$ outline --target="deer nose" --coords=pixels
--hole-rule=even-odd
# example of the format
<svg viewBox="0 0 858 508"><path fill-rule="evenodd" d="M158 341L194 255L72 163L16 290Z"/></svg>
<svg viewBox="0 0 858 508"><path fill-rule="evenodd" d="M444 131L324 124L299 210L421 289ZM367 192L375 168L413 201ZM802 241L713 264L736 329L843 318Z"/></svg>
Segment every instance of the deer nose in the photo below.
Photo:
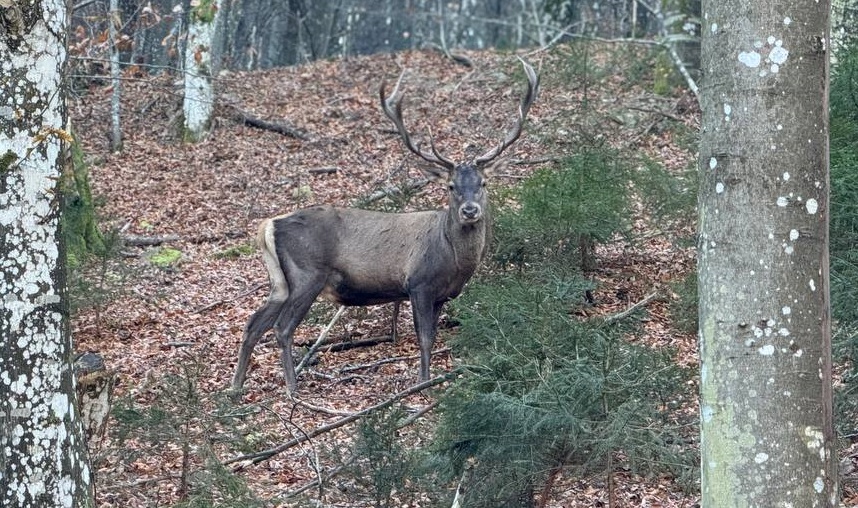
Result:
<svg viewBox="0 0 858 508"><path fill-rule="evenodd" d="M460 213L463 219L468 220L475 220L479 218L481 214L481 207L474 203L465 203L460 209Z"/></svg>

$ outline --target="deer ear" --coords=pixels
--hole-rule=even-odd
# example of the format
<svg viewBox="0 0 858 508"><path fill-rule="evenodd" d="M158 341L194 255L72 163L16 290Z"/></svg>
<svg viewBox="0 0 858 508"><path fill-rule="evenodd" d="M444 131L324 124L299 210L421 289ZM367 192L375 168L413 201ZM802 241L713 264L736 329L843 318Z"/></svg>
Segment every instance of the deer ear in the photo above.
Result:
<svg viewBox="0 0 858 508"><path fill-rule="evenodd" d="M449 180L450 176L450 172L448 169L431 165L426 165L419 168L428 179L433 182L441 184L446 184Z"/></svg>
<svg viewBox="0 0 858 508"><path fill-rule="evenodd" d="M509 159L505 158L496 161L480 169L484 177L490 177L496 174L505 172L509 165Z"/></svg>

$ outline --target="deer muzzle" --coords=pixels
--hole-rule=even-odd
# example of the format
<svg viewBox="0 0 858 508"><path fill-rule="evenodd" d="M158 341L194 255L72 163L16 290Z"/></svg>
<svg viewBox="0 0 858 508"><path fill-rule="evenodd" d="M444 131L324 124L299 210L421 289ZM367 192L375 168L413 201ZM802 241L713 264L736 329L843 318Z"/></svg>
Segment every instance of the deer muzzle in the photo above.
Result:
<svg viewBox="0 0 858 508"><path fill-rule="evenodd" d="M482 209L480 205L475 203L470 202L464 204L460 206L459 211L459 217L463 223L472 223L476 222L480 220L482 216Z"/></svg>

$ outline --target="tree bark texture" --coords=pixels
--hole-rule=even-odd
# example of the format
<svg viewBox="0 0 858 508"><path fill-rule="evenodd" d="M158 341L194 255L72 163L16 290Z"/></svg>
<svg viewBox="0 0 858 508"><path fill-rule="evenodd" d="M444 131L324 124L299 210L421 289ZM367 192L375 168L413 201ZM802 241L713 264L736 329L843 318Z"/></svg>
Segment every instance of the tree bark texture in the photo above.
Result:
<svg viewBox="0 0 858 508"><path fill-rule="evenodd" d="M702 501L703 507L808 507L837 506L838 496L835 442L832 425L832 407L828 249L828 2L704 0L702 63L704 78L701 100L703 114L700 152L699 249Z"/></svg>
<svg viewBox="0 0 858 508"><path fill-rule="evenodd" d="M76 409L70 354L71 350L59 232L61 150L64 141L71 139L65 131L66 111L62 86L66 57L67 5L59 0L14 0L0 8L0 124L0 308L0 501L0 507L73 507L92 506L91 475L87 463L86 444Z"/></svg>
<svg viewBox="0 0 858 508"><path fill-rule="evenodd" d="M220 0L201 0L199 4L191 9L185 54L184 83L184 109L186 137L189 141L197 141L202 139L210 128L214 107L213 72L214 59L211 52L216 40L220 8Z"/></svg>
<svg viewBox="0 0 858 508"><path fill-rule="evenodd" d="M121 78L120 56L118 45L118 35L122 23L118 0L110 0L109 36L110 54L110 70L112 86L111 101L111 132L110 137L111 151L116 152L121 151L122 145L122 135L120 117L120 107L121 91L122 87Z"/></svg>

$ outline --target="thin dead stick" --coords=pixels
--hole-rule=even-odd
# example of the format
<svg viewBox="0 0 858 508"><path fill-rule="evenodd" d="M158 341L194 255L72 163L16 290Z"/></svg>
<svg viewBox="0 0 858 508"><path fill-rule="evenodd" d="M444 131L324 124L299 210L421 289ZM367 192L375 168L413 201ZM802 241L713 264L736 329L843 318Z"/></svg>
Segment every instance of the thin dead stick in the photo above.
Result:
<svg viewBox="0 0 858 508"><path fill-rule="evenodd" d="M320 435L348 424L374 412L385 408L406 397L447 381L452 378L458 373L458 369L442 375L435 377L397 393L388 399L382 402L313 430L278 446L252 454L248 454L236 457L223 462L224 466L235 464L232 469L234 473L264 461L294 446Z"/></svg>
<svg viewBox="0 0 858 508"><path fill-rule="evenodd" d="M451 508L461 508L463 502L465 486L472 474L477 460L470 456L467 460L461 476L457 486Z"/></svg>
<svg viewBox="0 0 858 508"><path fill-rule="evenodd" d="M338 370L339 373L354 372L352 371L367 369L377 367L385 364L411 360L415 360L420 358L419 354L409 356L390 357L375 362L344 367ZM432 352L432 356L443 354L450 351L450 347L445 347Z"/></svg>
<svg viewBox="0 0 858 508"><path fill-rule="evenodd" d="M431 411L438 406L440 401L436 400L421 408L411 415L401 421L397 425L397 429L401 429L408 426L412 424L424 415Z"/></svg>
<svg viewBox="0 0 858 508"><path fill-rule="evenodd" d="M321 413L333 416L340 416L345 417L350 416L354 414L354 412L340 411L334 410L326 407L320 406L315 405L305 401L298 399L293 396L292 399L294 401L294 405L303 407L312 411Z"/></svg>
<svg viewBox="0 0 858 508"><path fill-rule="evenodd" d="M199 314L209 310L225 303L237 300L254 293L269 283L267 281L258 284L255 286L235 296L229 298L221 299L196 309L191 312L191 314Z"/></svg>
<svg viewBox="0 0 858 508"><path fill-rule="evenodd" d="M144 478L124 483L108 485L104 485L101 489L103 491L111 491L120 490L128 488L132 488L168 480L175 480L180 478L181 474L169 474L161 476Z"/></svg>
<svg viewBox="0 0 858 508"><path fill-rule="evenodd" d="M627 317L638 309L646 305L658 296L658 292L652 292L643 298L643 299L624 310L618 313L608 316L604 320L604 324L610 324L623 319Z"/></svg>
<svg viewBox="0 0 858 508"><path fill-rule="evenodd" d="M325 474L321 475L298 488L289 492L285 493L284 498L292 498L303 493L304 492L313 488L325 481L328 481L347 467L351 465L352 460L347 464L333 468Z"/></svg>
<svg viewBox="0 0 858 508"><path fill-rule="evenodd" d="M334 325L339 319L344 312L346 307L341 305L334 316L328 324L322 331L314 344L303 357L295 369L296 376L304 368L311 358L318 350Z"/></svg>
<svg viewBox="0 0 858 508"><path fill-rule="evenodd" d="M315 405L303 400L292 397L295 406L300 406L315 412L317 412L333 416L348 417L354 415L354 412L342 411L335 410L327 407ZM424 414L432 410L438 404L438 400L420 409L398 424L397 428L402 428L412 423Z"/></svg>
<svg viewBox="0 0 858 508"><path fill-rule="evenodd" d="M393 337L387 336L380 337L377 337L365 339L340 342L327 341L322 344L325 352L340 352L361 347L367 347L389 342L393 342Z"/></svg>
<svg viewBox="0 0 858 508"><path fill-rule="evenodd" d="M317 477L298 488L285 494L286 498L294 497L324 482L329 480L338 474L352 463L355 457L352 457L346 464L332 468L324 474L320 473ZM412 424L424 415L432 410L439 405L439 401L437 400L421 408L407 418L398 423L396 428L401 429Z"/></svg>
<svg viewBox="0 0 858 508"><path fill-rule="evenodd" d="M552 162L558 162L564 159L560 156L547 156L539 158L531 159L527 159L511 160L509 164L516 165L533 165Z"/></svg>
<svg viewBox="0 0 858 508"><path fill-rule="evenodd" d="M320 485L322 476L321 469L319 463L319 457L312 440L307 439L310 448L309 452L305 454L311 467L315 472ZM274 414L280 420L287 432L294 436L296 434L290 429L293 427L299 432L301 436L306 436L306 434L302 428L289 419L285 418L280 414L276 412L271 408L267 406L263 406L263 408L268 410Z"/></svg>

